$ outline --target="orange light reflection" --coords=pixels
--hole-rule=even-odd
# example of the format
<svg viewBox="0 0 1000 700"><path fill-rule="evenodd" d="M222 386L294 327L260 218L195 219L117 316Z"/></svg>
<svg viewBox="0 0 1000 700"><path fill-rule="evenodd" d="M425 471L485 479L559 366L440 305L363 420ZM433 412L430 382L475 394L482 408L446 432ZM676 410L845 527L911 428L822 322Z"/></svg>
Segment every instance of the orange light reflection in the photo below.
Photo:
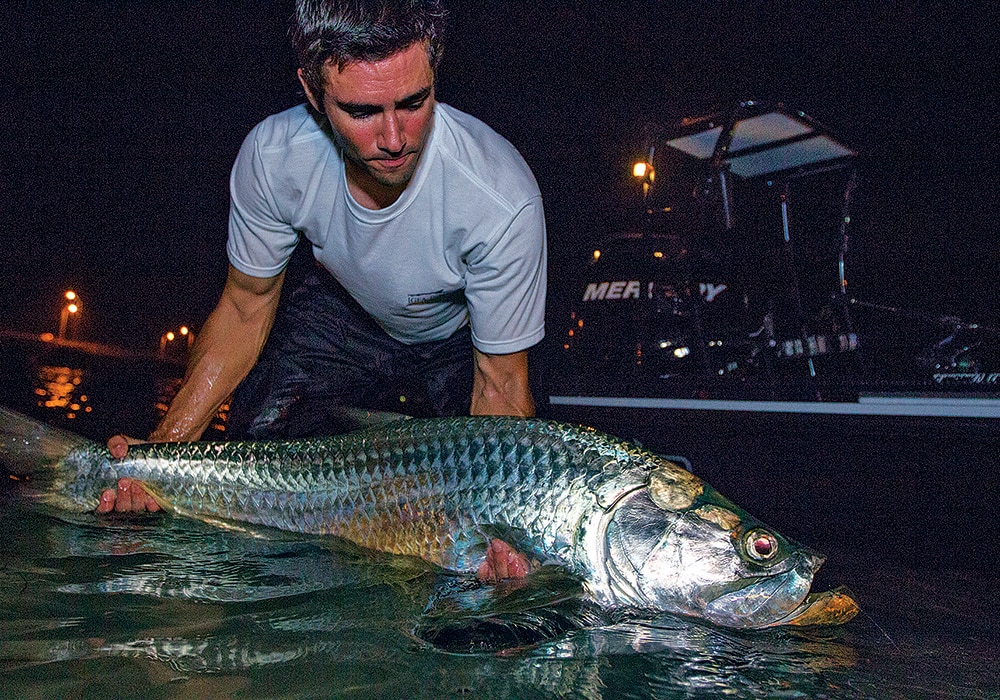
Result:
<svg viewBox="0 0 1000 700"><path fill-rule="evenodd" d="M67 419L74 419L79 411L89 412L88 396L84 394L74 396L83 380L84 370L75 368L43 365L39 367L36 386L33 393L38 396L37 405L46 408L63 413Z"/></svg>

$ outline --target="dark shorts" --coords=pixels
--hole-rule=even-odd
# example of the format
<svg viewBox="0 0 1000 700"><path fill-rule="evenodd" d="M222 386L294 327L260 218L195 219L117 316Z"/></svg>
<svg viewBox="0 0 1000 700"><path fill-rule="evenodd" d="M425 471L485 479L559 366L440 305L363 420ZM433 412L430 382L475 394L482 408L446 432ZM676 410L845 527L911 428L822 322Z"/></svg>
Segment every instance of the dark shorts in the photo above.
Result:
<svg viewBox="0 0 1000 700"><path fill-rule="evenodd" d="M257 364L234 393L227 422L227 439L266 439L303 437L337 433L343 428L337 408L354 407L419 416L467 415L469 411L473 371L471 333L467 326L446 340L410 345L392 339L326 271L312 270L279 310L274 326Z"/></svg>

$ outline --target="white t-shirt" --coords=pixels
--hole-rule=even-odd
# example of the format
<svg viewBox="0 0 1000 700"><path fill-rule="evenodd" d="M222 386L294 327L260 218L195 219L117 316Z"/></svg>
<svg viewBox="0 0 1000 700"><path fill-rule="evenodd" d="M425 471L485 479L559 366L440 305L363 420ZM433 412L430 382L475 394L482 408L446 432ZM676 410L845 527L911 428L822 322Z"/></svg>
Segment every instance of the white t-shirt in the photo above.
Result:
<svg viewBox="0 0 1000 700"><path fill-rule="evenodd" d="M481 121L438 102L430 136L410 184L392 205L375 211L364 208L349 194L341 153L303 104L272 116L257 125L246 138L232 170L228 257L235 268L256 278L276 275L286 266L301 233L312 245L314 255L392 338L410 344L443 339L470 323L473 343L483 353L504 354L527 349L543 338L546 279L545 225L540 192L531 171L515 148Z"/></svg>

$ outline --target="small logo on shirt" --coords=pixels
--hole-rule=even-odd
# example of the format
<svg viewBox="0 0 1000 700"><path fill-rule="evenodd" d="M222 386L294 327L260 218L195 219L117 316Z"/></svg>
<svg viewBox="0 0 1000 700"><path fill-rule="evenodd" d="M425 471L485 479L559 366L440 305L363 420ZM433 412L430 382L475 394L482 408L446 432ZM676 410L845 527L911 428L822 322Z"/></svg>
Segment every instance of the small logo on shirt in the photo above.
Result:
<svg viewBox="0 0 1000 700"><path fill-rule="evenodd" d="M437 303L460 303L464 302L464 293L462 289L456 290L439 290L434 292L414 294L408 295L408 305L415 305Z"/></svg>

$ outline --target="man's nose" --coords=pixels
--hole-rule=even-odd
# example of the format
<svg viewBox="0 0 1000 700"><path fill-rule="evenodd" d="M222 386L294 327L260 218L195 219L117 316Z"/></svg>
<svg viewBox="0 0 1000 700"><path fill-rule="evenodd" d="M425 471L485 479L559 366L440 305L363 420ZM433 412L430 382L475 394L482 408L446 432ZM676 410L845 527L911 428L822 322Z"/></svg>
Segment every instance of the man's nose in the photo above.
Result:
<svg viewBox="0 0 1000 700"><path fill-rule="evenodd" d="M395 112L387 111L384 117L378 145L381 150L390 153L399 153L406 146L401 123Z"/></svg>

